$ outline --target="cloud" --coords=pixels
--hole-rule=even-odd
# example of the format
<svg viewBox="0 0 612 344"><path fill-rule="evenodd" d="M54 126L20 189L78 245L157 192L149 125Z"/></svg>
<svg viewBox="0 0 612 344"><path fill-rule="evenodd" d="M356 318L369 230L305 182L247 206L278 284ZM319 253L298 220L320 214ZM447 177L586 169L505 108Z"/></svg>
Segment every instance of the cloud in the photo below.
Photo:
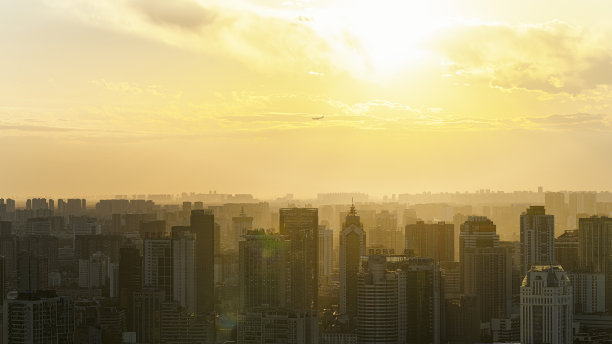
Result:
<svg viewBox="0 0 612 344"><path fill-rule="evenodd" d="M128 2L133 8L143 15L154 24L175 27L192 31L197 30L206 25L212 24L217 17L217 13L204 7L195 1L187 0L175 0L171 1L163 0L132 0Z"/></svg>
<svg viewBox="0 0 612 344"><path fill-rule="evenodd" d="M552 93L578 94L605 84L612 84L612 52L609 39L600 36L584 28L555 21L544 24L534 25L504 25L500 24L488 25L457 25L438 33L430 45L447 59L452 72L458 76L488 80L491 86L506 90L517 89L537 90Z"/></svg>

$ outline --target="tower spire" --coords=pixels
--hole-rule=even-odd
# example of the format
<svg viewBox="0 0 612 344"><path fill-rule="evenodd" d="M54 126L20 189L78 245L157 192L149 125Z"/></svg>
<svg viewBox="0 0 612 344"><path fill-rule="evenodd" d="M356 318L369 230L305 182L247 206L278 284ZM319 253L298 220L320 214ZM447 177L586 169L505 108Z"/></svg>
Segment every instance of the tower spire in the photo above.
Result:
<svg viewBox="0 0 612 344"><path fill-rule="evenodd" d="M354 202L354 198L352 196L352 204L350 210L350 215L356 216L354 215L356 215L356 211Z"/></svg>

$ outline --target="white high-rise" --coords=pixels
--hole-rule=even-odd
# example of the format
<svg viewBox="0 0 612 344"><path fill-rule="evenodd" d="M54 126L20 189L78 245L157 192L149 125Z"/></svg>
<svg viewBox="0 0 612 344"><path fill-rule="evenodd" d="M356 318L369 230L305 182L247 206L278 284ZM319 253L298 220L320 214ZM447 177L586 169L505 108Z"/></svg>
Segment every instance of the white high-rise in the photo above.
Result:
<svg viewBox="0 0 612 344"><path fill-rule="evenodd" d="M572 325L573 319L573 292L569 277L560 265L534 265L527 273L522 282L520 294L520 342L524 344L549 343L568 344L573 343Z"/></svg>

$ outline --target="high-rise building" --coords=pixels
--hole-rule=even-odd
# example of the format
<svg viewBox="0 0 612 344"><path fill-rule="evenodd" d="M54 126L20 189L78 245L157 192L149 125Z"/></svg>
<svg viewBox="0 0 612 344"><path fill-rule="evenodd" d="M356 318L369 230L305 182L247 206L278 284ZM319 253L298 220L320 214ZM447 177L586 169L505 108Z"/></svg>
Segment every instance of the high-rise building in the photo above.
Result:
<svg viewBox="0 0 612 344"><path fill-rule="evenodd" d="M354 205L352 205L350 211L347 215L340 234L340 288L339 292L340 300L340 313L345 314L350 318L357 316L357 279L360 267L360 257L366 255L366 234L360 219L356 212Z"/></svg>
<svg viewBox="0 0 612 344"><path fill-rule="evenodd" d="M592 216L592 217L579 219L579 259L580 269L587 272L599 273L603 273L605 277L606 294L605 292L606 312L612 312L612 218Z"/></svg>
<svg viewBox="0 0 612 344"><path fill-rule="evenodd" d="M387 268L397 273L398 291L398 343L431 343L436 344L443 343L445 334L443 329L444 315L444 295L439 267L432 258L421 258L401 256L397 257L387 257Z"/></svg>
<svg viewBox="0 0 612 344"><path fill-rule="evenodd" d="M173 300L177 301L180 306L192 313L196 313L196 267L195 263L196 257L196 235L192 232L190 227L176 226L172 228L172 290Z"/></svg>
<svg viewBox="0 0 612 344"><path fill-rule="evenodd" d="M471 295L461 295L446 300L445 317L446 338L449 343L476 343L480 341L480 306L478 297Z"/></svg>
<svg viewBox="0 0 612 344"><path fill-rule="evenodd" d="M449 261L454 261L454 225L442 222L427 224L423 221L417 221L416 224L408 224L405 228L405 248L412 251L415 256L433 258L436 262Z"/></svg>
<svg viewBox="0 0 612 344"><path fill-rule="evenodd" d="M79 287L84 288L102 288L108 285L107 280L110 262L108 257L100 252L98 252L91 255L89 259L79 259Z"/></svg>
<svg viewBox="0 0 612 344"><path fill-rule="evenodd" d="M555 264L561 265L566 272L577 271L579 268L579 230L566 230L564 233L555 239Z"/></svg>
<svg viewBox="0 0 612 344"><path fill-rule="evenodd" d="M247 240L239 242L240 306L241 313L255 307L285 308L290 300L291 292L289 280L290 272L288 263L290 243L283 235L267 234L262 230L257 231L250 231L243 237Z"/></svg>
<svg viewBox="0 0 612 344"><path fill-rule="evenodd" d="M133 300L133 313L134 332L136 332L137 341L138 343L161 344L161 306L165 298L164 291L146 288L143 289L134 293Z"/></svg>
<svg viewBox="0 0 612 344"><path fill-rule="evenodd" d="M248 231L252 230L253 222L253 217L247 216L244 212L244 207L242 207L240 215L232 217L232 237L231 242L230 249L237 251L238 249L238 243L242 236L246 235Z"/></svg>
<svg viewBox="0 0 612 344"><path fill-rule="evenodd" d="M171 238L164 236L163 233L148 232L148 236L144 238L143 249L144 266L143 271L143 286L157 290L163 290L166 300L171 300L172 296L172 242Z"/></svg>
<svg viewBox="0 0 612 344"><path fill-rule="evenodd" d="M532 265L542 265L554 263L554 215L546 215L544 206L530 206L520 217L521 258L521 271L523 275L528 271Z"/></svg>
<svg viewBox="0 0 612 344"><path fill-rule="evenodd" d="M573 313L572 286L566 272L559 265L534 265L526 275L521 286L520 307L520 342L525 344L550 343L568 344L573 342L573 333L572 329Z"/></svg>
<svg viewBox="0 0 612 344"><path fill-rule="evenodd" d="M398 309L398 276L396 272L387 270L386 261L386 256L373 255L368 257L367 270L363 271L358 274L357 323L358 342L362 344L376 343L380 344L394 344L398 343L398 332L399 328Z"/></svg>
<svg viewBox="0 0 612 344"><path fill-rule="evenodd" d="M460 226L459 245L459 258L460 262L464 262L463 255L464 250L468 248L487 247L499 247L499 236L496 232L496 225L491 220L484 216L468 216L468 219Z"/></svg>
<svg viewBox="0 0 612 344"><path fill-rule="evenodd" d="M74 342L74 305L72 299L68 297L58 297L54 290L40 290L35 292L19 292L16 298L9 299L4 303L3 312L4 316L3 323L3 343L12 344L39 343L65 343L69 344Z"/></svg>
<svg viewBox="0 0 612 344"><path fill-rule="evenodd" d="M469 295L474 295L479 298L481 322L489 322L494 318L506 318L510 311L512 296L512 260L507 248L500 247L499 238L496 232L496 226L492 221L485 217L470 216L466 222L461 226L460 243L460 250L463 293Z"/></svg>
<svg viewBox="0 0 612 344"><path fill-rule="evenodd" d="M323 281L323 283L327 283L328 280L332 273L333 261L333 230L327 229L325 225L319 226L318 234L319 240L318 247L319 279Z"/></svg>
<svg viewBox="0 0 612 344"><path fill-rule="evenodd" d="M126 311L126 320L127 330L131 332L134 330L133 299L134 293L142 289L142 258L138 249L130 247L122 247L120 250L120 258L118 276L119 302L119 307Z"/></svg>
<svg viewBox="0 0 612 344"><path fill-rule="evenodd" d="M214 338L214 323L200 317L195 316L192 312L187 311L179 306L177 302L163 302L161 305L161 312L160 319L161 323L160 336L161 343L168 344L197 343L213 343L212 338Z"/></svg>
<svg viewBox="0 0 612 344"><path fill-rule="evenodd" d="M553 215L555 220L555 227L557 231L564 230L567 226L567 215L565 199L565 193L561 192L545 192L545 207L549 213Z"/></svg>
<svg viewBox="0 0 612 344"><path fill-rule="evenodd" d="M37 256L30 252L23 251L19 253L18 262L18 273L17 277L18 283L18 290L23 292L32 291L43 290L47 289L48 275L48 259L45 257Z"/></svg>
<svg viewBox="0 0 612 344"><path fill-rule="evenodd" d="M578 272L568 272L568 276L570 280L573 289L574 313L586 314L597 313L605 313L605 275L602 273Z"/></svg>
<svg viewBox="0 0 612 344"><path fill-rule="evenodd" d="M279 227L281 235L286 235L290 241L290 264L291 274L290 278L291 284L291 300L290 309L297 310L317 310L318 300L318 210L315 208L280 208L280 214Z"/></svg>
<svg viewBox="0 0 612 344"><path fill-rule="evenodd" d="M214 271L215 241L215 227L214 216L210 210L191 210L191 229L196 235L196 254L195 258L196 268L196 307L197 313L204 315L214 313L215 296Z"/></svg>

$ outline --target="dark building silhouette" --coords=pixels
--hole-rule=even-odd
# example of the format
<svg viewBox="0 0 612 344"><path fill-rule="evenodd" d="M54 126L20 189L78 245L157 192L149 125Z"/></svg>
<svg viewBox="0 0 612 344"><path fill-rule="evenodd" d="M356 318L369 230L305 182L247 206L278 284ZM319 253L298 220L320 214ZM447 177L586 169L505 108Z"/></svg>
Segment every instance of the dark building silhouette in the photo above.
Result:
<svg viewBox="0 0 612 344"><path fill-rule="evenodd" d="M350 318L357 316L357 279L360 267L360 257L366 255L366 235L359 217L353 204L348 215L347 215L340 236L340 288L339 292L340 300L339 304L341 313L346 315Z"/></svg>
<svg viewBox="0 0 612 344"><path fill-rule="evenodd" d="M520 217L521 258L521 272L523 276L528 272L532 265L540 265L551 264L555 261L554 256L554 215L547 215L543 206L530 206Z"/></svg>
<svg viewBox="0 0 612 344"><path fill-rule="evenodd" d="M570 272L579 270L579 230L566 230L564 233L555 239L555 259L556 263L562 266L564 270Z"/></svg>
<svg viewBox="0 0 612 344"><path fill-rule="evenodd" d="M449 223L442 222L427 224L423 221L417 221L416 224L409 224L405 226L405 248L413 251L415 256L432 258L437 262L450 261L454 261L454 225Z"/></svg>
<svg viewBox="0 0 612 344"><path fill-rule="evenodd" d="M290 308L296 310L317 310L318 300L318 209L314 208L283 208L279 210L280 214L280 222L279 227L281 235L286 235L289 239L291 243L290 253L291 283L292 294Z"/></svg>
<svg viewBox="0 0 612 344"><path fill-rule="evenodd" d="M612 312L612 218L592 216L592 217L579 219L579 260L580 268L588 272L603 273L605 276L605 291L606 312Z"/></svg>
<svg viewBox="0 0 612 344"><path fill-rule="evenodd" d="M205 210L191 210L191 229L196 235L196 293L197 313L203 315L214 313L215 296L214 291L215 286L214 281L215 231L215 227L214 216L211 211Z"/></svg>
<svg viewBox="0 0 612 344"><path fill-rule="evenodd" d="M142 258L138 249L130 247L122 247L120 250L120 258L118 275L119 305L120 308L126 311L127 328L129 332L134 330L133 298L134 293L142 289Z"/></svg>

